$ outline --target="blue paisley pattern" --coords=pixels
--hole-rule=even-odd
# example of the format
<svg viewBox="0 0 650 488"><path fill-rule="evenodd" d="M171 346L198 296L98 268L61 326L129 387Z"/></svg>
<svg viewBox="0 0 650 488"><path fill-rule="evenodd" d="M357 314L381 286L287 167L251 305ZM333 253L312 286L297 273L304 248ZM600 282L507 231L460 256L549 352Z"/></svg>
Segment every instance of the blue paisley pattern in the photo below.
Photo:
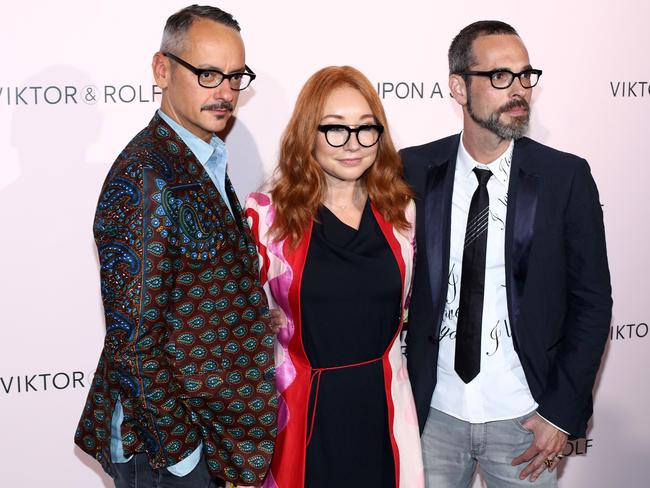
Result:
<svg viewBox="0 0 650 488"><path fill-rule="evenodd" d="M98 252L100 259L102 272L103 271L114 273L116 267L121 264L125 264L130 275L134 275L138 273L140 269L140 261L138 257L130 248L125 245L113 242L111 242L98 246Z"/></svg>
<svg viewBox="0 0 650 488"><path fill-rule="evenodd" d="M127 198L129 205L138 205L140 201L141 195L136 186L126 179L119 177L115 177L110 183L102 194L98 205L98 209L103 210L109 209L118 205L121 200Z"/></svg>

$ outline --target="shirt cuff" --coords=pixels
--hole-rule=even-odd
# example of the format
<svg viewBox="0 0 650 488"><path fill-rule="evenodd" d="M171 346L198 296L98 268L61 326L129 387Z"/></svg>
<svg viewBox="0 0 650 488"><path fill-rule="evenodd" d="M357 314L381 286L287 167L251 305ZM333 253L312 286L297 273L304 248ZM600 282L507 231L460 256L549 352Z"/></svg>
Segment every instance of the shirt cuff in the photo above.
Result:
<svg viewBox="0 0 650 488"><path fill-rule="evenodd" d="M542 416L537 412L537 415L541 418L546 422L554 427L558 430L570 436L570 433L559 427L553 423L549 421L549 420Z"/></svg>
<svg viewBox="0 0 650 488"><path fill-rule="evenodd" d="M197 448L188 456L179 462L166 468L169 472L178 477L182 477L190 473L197 465L201 458L202 450L202 441Z"/></svg>

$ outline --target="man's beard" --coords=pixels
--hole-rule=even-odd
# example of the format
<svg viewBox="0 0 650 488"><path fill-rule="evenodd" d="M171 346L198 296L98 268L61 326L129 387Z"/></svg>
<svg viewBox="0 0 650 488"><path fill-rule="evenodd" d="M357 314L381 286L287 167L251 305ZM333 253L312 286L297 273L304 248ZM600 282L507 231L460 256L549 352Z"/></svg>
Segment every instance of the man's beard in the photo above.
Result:
<svg viewBox="0 0 650 488"><path fill-rule="evenodd" d="M518 139L524 136L527 132L530 119L530 107L527 101L522 98L518 98L511 101L504 105L484 119L479 118L473 111L471 93L468 91L467 104L467 109L470 116L478 125L490 131L502 139ZM512 117L511 123L504 123L499 121L500 115L516 107L523 107L528 111L524 116Z"/></svg>

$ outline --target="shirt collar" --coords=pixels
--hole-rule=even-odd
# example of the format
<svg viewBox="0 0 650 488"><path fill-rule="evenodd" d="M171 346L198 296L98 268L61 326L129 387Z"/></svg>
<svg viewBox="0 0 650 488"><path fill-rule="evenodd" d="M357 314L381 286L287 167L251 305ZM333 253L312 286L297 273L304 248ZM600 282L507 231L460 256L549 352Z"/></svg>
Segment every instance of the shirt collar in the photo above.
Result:
<svg viewBox="0 0 650 488"><path fill-rule="evenodd" d="M493 161L487 164L477 162L468 152L464 146L463 142L462 133L461 134L457 160L457 164L464 175L469 176L475 167L490 170L498 181L507 188L508 185L514 146L514 140L511 140L510 144L502 154Z"/></svg>
<svg viewBox="0 0 650 488"><path fill-rule="evenodd" d="M217 152L217 156L221 156L221 154L226 154L226 150L225 143L216 135L212 136L210 143L207 143L179 124L161 110L159 108L158 114L178 135L204 167L215 151Z"/></svg>

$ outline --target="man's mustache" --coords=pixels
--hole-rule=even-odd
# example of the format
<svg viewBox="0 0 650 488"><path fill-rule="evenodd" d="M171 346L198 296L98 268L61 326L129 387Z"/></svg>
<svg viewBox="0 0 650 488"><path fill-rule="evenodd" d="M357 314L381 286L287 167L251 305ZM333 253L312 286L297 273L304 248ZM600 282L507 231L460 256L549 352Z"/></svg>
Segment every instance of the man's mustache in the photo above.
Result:
<svg viewBox="0 0 650 488"><path fill-rule="evenodd" d="M229 102L225 101L221 101L213 104L205 105L201 107L201 111L208 110L222 110L224 109L230 111L228 112L232 112L234 109L233 105Z"/></svg>
<svg viewBox="0 0 650 488"><path fill-rule="evenodd" d="M530 109L528 102L524 99L515 99L502 106L499 110L499 114L504 113L509 111L515 108L525 108L529 113Z"/></svg>

